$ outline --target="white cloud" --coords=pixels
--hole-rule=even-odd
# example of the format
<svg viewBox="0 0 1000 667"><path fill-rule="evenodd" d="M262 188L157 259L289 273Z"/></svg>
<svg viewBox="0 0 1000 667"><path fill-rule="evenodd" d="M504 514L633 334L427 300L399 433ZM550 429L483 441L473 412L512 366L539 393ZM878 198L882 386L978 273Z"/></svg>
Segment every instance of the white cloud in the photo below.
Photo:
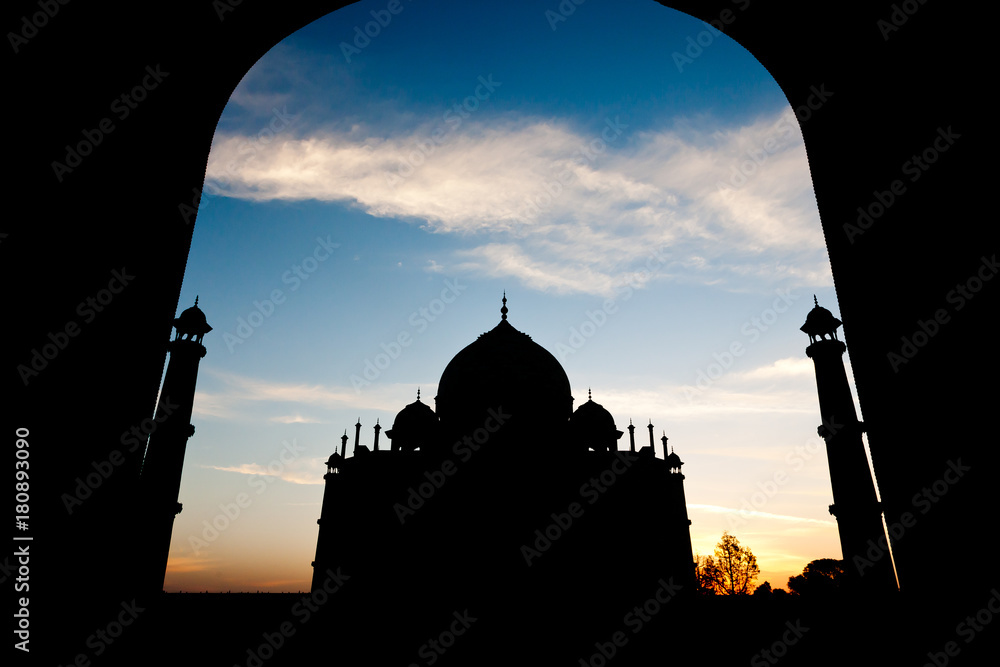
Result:
<svg viewBox="0 0 1000 667"><path fill-rule="evenodd" d="M739 381L784 380L785 379L806 377L811 379L814 375L814 365L811 359L804 357L789 357L774 361L773 363L743 372L734 374Z"/></svg>
<svg viewBox="0 0 1000 667"><path fill-rule="evenodd" d="M310 418L298 414L294 415L288 415L278 416L270 418L270 421L289 424L290 423L322 423L320 419Z"/></svg>
<svg viewBox="0 0 1000 667"><path fill-rule="evenodd" d="M351 387L299 382L279 382L245 376L206 366L202 372L217 381L221 388L211 391L199 389L195 395L193 413L200 416L231 420L265 420L282 423L324 423L319 417L302 417L298 412L288 415L289 404L314 413L326 410L356 409L362 412L383 411L394 413L413 400L418 385L388 384L375 384L360 392ZM420 385L425 392L434 392L437 386L425 384ZM269 408L278 414L266 416Z"/></svg>
<svg viewBox="0 0 1000 667"><path fill-rule="evenodd" d="M698 510L711 513L733 514L737 515L741 518L754 518L769 519L787 522L820 524L830 526L836 526L835 521L822 520L810 518L777 514L753 510L746 510L713 505L699 504L687 504L689 510Z"/></svg>
<svg viewBox="0 0 1000 667"><path fill-rule="evenodd" d="M731 289L744 289L748 279L772 283L792 278L813 285L830 285L829 268L801 137L791 110L743 126L708 133L684 128L649 132L588 135L559 120L523 118L475 119L457 125L432 118L397 134L356 125L345 131L324 129L296 139L291 132L268 143L248 144L248 136L219 133L214 141L207 172L209 186L222 195L258 201L312 199L355 207L373 216L396 218L419 224L432 233L452 235L473 244L437 265L441 271L475 271L481 275L517 277L533 289L608 295L647 259L651 249L663 249L668 258L659 279L671 279L678 268L705 284L722 283Z"/></svg>
<svg viewBox="0 0 1000 667"><path fill-rule="evenodd" d="M673 422L682 421L704 422L713 418L738 415L773 414L778 415L809 414L814 411L815 395L809 393L809 388L773 386L764 386L759 382L741 382L739 386L725 386L724 376L718 382L701 389L692 385L662 384L646 389L621 389L606 387L601 390L600 403L614 415L661 415ZM745 376L752 378L755 371L749 371Z"/></svg>
<svg viewBox="0 0 1000 667"><path fill-rule="evenodd" d="M278 465L274 462L268 466L255 463L245 463L234 466L200 466L204 468L247 475L277 478L290 483L306 485L318 485L324 483L323 478L326 468L323 459L311 459L303 461L293 461L287 464Z"/></svg>

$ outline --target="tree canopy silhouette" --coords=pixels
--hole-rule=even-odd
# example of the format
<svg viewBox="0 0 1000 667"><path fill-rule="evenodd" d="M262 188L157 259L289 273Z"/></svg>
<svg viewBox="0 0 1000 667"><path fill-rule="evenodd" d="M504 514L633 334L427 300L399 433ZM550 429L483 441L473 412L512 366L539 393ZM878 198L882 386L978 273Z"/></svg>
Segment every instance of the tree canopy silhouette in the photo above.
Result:
<svg viewBox="0 0 1000 667"><path fill-rule="evenodd" d="M703 588L709 588L717 594L730 595L745 595L752 591L757 577L760 571L755 557L749 547L742 546L737 538L725 531L720 542L716 545L714 556L705 557L703 562L699 561L697 571L699 582L703 584Z"/></svg>
<svg viewBox="0 0 1000 667"><path fill-rule="evenodd" d="M802 574L790 577L788 581L788 588L795 593L805 597L817 597L834 595L840 590L845 575L842 560L827 558L812 560L804 568Z"/></svg>

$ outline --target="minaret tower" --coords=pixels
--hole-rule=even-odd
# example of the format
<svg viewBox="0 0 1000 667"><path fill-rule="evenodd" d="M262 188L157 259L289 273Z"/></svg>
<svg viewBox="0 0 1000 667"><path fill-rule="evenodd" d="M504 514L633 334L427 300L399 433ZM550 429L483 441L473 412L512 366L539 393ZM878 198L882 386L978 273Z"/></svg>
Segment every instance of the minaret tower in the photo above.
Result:
<svg viewBox="0 0 1000 667"><path fill-rule="evenodd" d="M140 473L140 487L146 531L140 538L140 570L143 580L139 584L142 594L155 595L162 591L174 519L182 509L178 499L187 440L194 434L194 426L190 424L199 362L207 354L201 340L211 329L204 313L197 307L197 297L194 306L185 310L173 323L177 335L167 344L170 357L155 414L156 429L150 435Z"/></svg>
<svg viewBox="0 0 1000 667"><path fill-rule="evenodd" d="M877 500L873 479L861 436L865 426L858 419L848 382L842 356L847 346L837 338L837 330L842 324L830 311L819 306L814 296L815 307L809 312L801 330L809 336L810 343L805 352L814 362L822 422L817 431L826 443L834 502L828 510L837 518L845 570L854 589L871 592L896 591L896 583L881 516L881 507ZM880 550L879 558L872 558L872 553Z"/></svg>
<svg viewBox="0 0 1000 667"><path fill-rule="evenodd" d="M668 439L664 431L661 441L663 446L665 466L667 470L668 502L664 509L663 518L669 534L673 536L685 536L684 540L674 537L671 544L669 558L669 565L672 571L679 573L682 578L682 585L694 585L695 563L690 535L691 521L688 516L683 482L685 477L682 471L683 462L673 450L667 451Z"/></svg>

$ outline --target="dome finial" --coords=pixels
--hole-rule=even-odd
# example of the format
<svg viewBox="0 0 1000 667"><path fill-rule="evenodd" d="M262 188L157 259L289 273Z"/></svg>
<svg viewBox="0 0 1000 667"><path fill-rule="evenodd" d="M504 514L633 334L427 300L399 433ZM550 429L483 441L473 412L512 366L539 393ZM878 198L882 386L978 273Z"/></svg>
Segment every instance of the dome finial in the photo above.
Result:
<svg viewBox="0 0 1000 667"><path fill-rule="evenodd" d="M588 400L592 400L592 395L591 390L588 386Z"/></svg>
<svg viewBox="0 0 1000 667"><path fill-rule="evenodd" d="M200 297L196 295L196 300L195 298L194 306L197 307L199 298Z"/></svg>
<svg viewBox="0 0 1000 667"><path fill-rule="evenodd" d="M814 306L817 307L818 307L818 300L815 294L814 295Z"/></svg>
<svg viewBox="0 0 1000 667"><path fill-rule="evenodd" d="M506 305L507 300L505 295L505 291L504 289L502 303L503 304L501 310L502 320L506 320L507 318L508 309Z"/></svg>
<svg viewBox="0 0 1000 667"><path fill-rule="evenodd" d="M420 389L418 386L417 393L417 399L419 402L420 398Z"/></svg>

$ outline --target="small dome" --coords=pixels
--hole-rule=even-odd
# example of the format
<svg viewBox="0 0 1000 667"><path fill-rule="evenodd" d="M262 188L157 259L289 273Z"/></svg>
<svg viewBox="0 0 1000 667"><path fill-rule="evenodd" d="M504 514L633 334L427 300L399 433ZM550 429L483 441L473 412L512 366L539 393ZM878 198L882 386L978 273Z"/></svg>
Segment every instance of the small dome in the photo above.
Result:
<svg viewBox="0 0 1000 667"><path fill-rule="evenodd" d="M392 449L399 449L403 451L412 451L417 448L423 447L436 439L438 432L438 417L430 407L420 401L418 389L418 397L416 401L404 407L396 416L391 429L385 431L386 436L392 440Z"/></svg>
<svg viewBox="0 0 1000 667"><path fill-rule="evenodd" d="M666 458L667 465L671 469L680 469L683 464L678 455L677 455L672 451Z"/></svg>
<svg viewBox="0 0 1000 667"><path fill-rule="evenodd" d="M338 468L343 461L343 456L339 453L335 451L328 459L326 462L327 467L331 469Z"/></svg>
<svg viewBox="0 0 1000 667"><path fill-rule="evenodd" d="M196 296L195 305L183 311L180 316L173 320L173 325L177 331L178 335L192 337L201 337L212 330L203 311L197 306L198 300Z"/></svg>
<svg viewBox="0 0 1000 667"><path fill-rule="evenodd" d="M621 437L623 432L617 429L613 416L601 405L593 401L588 392L588 401L582 404L572 415L570 421L571 437L576 444L599 451L613 451L617 449L617 440Z"/></svg>
<svg viewBox="0 0 1000 667"><path fill-rule="evenodd" d="M825 308L819 306L815 296L814 301L815 307L808 313L805 324L799 329L811 337L822 337L825 335L835 336L836 329L842 325L841 321L833 316L831 312Z"/></svg>

